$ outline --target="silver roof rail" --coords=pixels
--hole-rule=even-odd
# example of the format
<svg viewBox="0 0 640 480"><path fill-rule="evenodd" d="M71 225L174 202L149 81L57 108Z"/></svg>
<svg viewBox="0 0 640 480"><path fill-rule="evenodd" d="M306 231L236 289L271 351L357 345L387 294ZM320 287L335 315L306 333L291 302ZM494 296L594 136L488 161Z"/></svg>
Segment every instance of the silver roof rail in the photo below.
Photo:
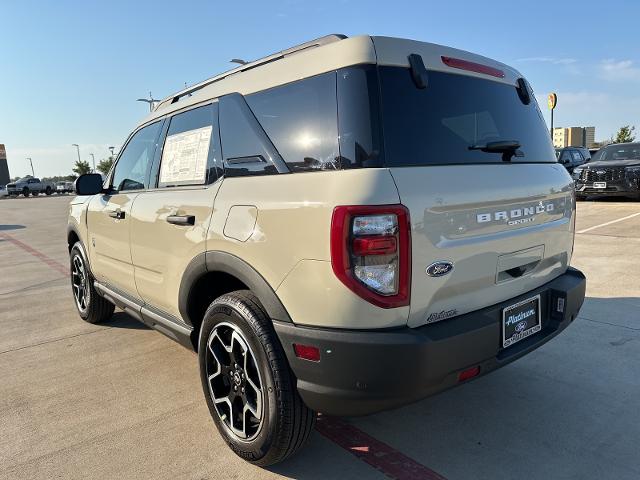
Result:
<svg viewBox="0 0 640 480"><path fill-rule="evenodd" d="M182 90L164 99L155 107L154 111L158 110L163 105L176 103L182 98L191 94L211 84L238 73L275 61L304 50L336 42L347 38L347 36L342 34L330 34L295 46L287 49L250 62L222 73L218 75L192 86Z"/></svg>

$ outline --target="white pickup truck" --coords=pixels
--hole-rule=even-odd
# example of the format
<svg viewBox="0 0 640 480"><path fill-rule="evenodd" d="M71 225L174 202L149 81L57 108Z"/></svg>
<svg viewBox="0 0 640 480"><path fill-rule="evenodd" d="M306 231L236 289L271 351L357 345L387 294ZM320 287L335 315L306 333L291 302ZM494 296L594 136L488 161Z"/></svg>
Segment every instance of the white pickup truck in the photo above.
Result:
<svg viewBox="0 0 640 480"><path fill-rule="evenodd" d="M48 195L51 195L55 190L54 183L42 181L39 178L28 176L11 183L7 184L7 192L9 196L14 196L23 195L27 198L30 194L36 196L41 193Z"/></svg>

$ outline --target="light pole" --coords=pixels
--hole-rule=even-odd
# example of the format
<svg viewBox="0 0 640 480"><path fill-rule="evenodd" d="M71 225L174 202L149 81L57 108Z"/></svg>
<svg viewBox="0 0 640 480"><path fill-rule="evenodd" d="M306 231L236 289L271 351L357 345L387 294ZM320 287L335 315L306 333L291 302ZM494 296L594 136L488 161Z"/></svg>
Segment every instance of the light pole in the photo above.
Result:
<svg viewBox="0 0 640 480"><path fill-rule="evenodd" d="M95 157L93 153L90 153L91 158L92 156L93 169L92 173L95 173L96 169L95 164Z"/></svg>
<svg viewBox="0 0 640 480"><path fill-rule="evenodd" d="M114 158L114 151L115 147L114 146L111 146L107 148L109 149L111 153L111 157Z"/></svg>
<svg viewBox="0 0 640 480"><path fill-rule="evenodd" d="M35 177L34 169L33 167L32 158L28 157L27 156L27 160L29 160L32 172L32 176Z"/></svg>
<svg viewBox="0 0 640 480"><path fill-rule="evenodd" d="M152 112L155 106L155 103L160 101L158 100L153 98L152 94L153 93L149 92L149 99L141 98L137 99L136 101L148 103L149 104L150 112Z"/></svg>
<svg viewBox="0 0 640 480"><path fill-rule="evenodd" d="M81 162L79 147L79 145L77 144L72 144L72 146L75 146L77 150L78 162Z"/></svg>

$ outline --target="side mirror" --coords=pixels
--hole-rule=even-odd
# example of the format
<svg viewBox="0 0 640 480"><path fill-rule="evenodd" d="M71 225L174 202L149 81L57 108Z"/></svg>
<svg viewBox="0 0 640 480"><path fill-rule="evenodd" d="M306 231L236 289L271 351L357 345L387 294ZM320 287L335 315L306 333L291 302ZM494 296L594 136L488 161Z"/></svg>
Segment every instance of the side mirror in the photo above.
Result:
<svg viewBox="0 0 640 480"><path fill-rule="evenodd" d="M74 188L75 192L79 195L94 195L99 193L103 191L103 180L100 174L91 173L79 176L74 183Z"/></svg>

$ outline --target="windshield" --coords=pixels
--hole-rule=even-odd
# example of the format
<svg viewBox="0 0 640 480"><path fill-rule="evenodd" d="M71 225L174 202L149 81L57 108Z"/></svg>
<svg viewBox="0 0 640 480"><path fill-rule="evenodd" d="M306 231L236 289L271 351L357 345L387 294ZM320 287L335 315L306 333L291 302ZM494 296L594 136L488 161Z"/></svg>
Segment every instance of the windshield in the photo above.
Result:
<svg viewBox="0 0 640 480"><path fill-rule="evenodd" d="M593 156L593 161L607 161L630 160L640 160L640 144L628 144L626 145L611 145L601 149Z"/></svg>
<svg viewBox="0 0 640 480"><path fill-rule="evenodd" d="M525 105L520 99L515 86L470 76L433 71L428 71L428 86L423 89L416 88L408 68L396 67L379 67L386 162L388 166L443 164L502 163L503 153L494 149L469 148L486 145L492 142L514 142L520 145L515 155L511 157L511 162L544 162L553 163L557 161L547 128L533 96L529 105Z"/></svg>

